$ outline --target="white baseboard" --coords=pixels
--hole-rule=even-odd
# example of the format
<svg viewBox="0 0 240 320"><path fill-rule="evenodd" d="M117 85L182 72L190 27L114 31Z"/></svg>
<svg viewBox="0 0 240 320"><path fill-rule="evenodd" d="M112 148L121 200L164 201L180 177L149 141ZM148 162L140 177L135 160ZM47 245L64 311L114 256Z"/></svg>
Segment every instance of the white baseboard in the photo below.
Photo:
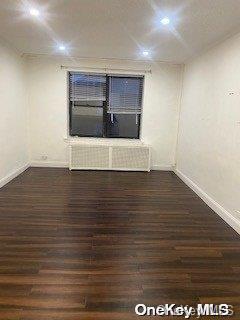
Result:
<svg viewBox="0 0 240 320"><path fill-rule="evenodd" d="M69 163L67 162L63 162L53 161L49 162L45 161L32 161L31 163L31 167L54 167L65 168L69 168ZM152 167L151 165L151 170L168 171L173 171L173 166L169 165L153 165Z"/></svg>
<svg viewBox="0 0 240 320"><path fill-rule="evenodd" d="M162 171L173 171L173 166L171 165L152 165L151 168L151 170Z"/></svg>
<svg viewBox="0 0 240 320"><path fill-rule="evenodd" d="M219 203L212 198L205 192L195 183L180 171L178 169L174 169L175 174L187 185L215 212L228 224L238 233L240 234L240 220L233 216L234 215L219 204Z"/></svg>
<svg viewBox="0 0 240 320"><path fill-rule="evenodd" d="M68 168L69 166L70 165L66 162L50 161L52 162L42 161L32 161L31 163L31 167L44 167L61 168Z"/></svg>
<svg viewBox="0 0 240 320"><path fill-rule="evenodd" d="M31 163L31 167L52 167L65 168L69 168L69 164L68 162L64 162L52 161L51 162L47 161L32 161ZM173 171L173 166L169 165L153 165L152 167L151 165L151 170L168 171Z"/></svg>
<svg viewBox="0 0 240 320"><path fill-rule="evenodd" d="M28 169L30 165L28 164L25 165L16 170L12 172L6 176L4 178L0 179L0 188L1 188L15 178L22 173L27 169Z"/></svg>

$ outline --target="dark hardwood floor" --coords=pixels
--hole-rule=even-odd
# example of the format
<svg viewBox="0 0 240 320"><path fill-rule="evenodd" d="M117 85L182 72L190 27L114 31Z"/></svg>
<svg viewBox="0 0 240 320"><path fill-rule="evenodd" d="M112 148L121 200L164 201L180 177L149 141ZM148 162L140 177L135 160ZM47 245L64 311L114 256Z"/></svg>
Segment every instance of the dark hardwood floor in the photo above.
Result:
<svg viewBox="0 0 240 320"><path fill-rule="evenodd" d="M186 304L194 306L198 303L229 303L235 307L235 316L230 319L240 319L239 307L240 301L240 236L227 225L182 182L171 172L132 173L128 172L70 172L66 169L31 168L0 190L0 320L123 320L136 319L134 308L136 304L141 303L151 306L167 303ZM171 319L171 317L154 317L152 318ZM220 319L218 316L203 319Z"/></svg>

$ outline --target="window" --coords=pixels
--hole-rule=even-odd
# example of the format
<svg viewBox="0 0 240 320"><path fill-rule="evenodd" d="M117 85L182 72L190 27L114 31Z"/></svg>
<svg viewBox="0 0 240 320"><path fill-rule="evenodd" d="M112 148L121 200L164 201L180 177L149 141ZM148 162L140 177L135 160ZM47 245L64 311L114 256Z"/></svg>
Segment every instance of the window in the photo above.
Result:
<svg viewBox="0 0 240 320"><path fill-rule="evenodd" d="M105 134L103 132L104 130L103 122L104 114L104 107L106 104L106 77L101 75L86 74L74 73L70 73L69 84L70 82L70 95L69 93L70 101L70 135L75 136L86 136L101 137Z"/></svg>
<svg viewBox="0 0 240 320"><path fill-rule="evenodd" d="M69 72L69 99L70 121L70 136L98 137L123 138L139 138L142 104L143 82L143 77L90 74L85 73Z"/></svg>

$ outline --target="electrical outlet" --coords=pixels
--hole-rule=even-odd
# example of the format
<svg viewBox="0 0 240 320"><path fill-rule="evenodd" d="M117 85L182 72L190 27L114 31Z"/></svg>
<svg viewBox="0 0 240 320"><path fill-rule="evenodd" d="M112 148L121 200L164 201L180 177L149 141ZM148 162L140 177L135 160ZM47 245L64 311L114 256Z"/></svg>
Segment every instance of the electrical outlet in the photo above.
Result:
<svg viewBox="0 0 240 320"><path fill-rule="evenodd" d="M48 157L45 155L44 155L40 158L45 161L46 161Z"/></svg>

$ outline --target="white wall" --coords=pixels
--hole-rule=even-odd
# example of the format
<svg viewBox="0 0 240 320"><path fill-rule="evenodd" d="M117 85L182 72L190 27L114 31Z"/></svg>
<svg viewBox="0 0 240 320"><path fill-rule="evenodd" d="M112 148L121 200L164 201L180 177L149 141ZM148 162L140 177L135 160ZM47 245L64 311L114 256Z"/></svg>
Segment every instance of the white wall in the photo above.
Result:
<svg viewBox="0 0 240 320"><path fill-rule="evenodd" d="M0 186L8 182L9 178L14 176L24 166L28 164L27 135L28 128L27 121L27 106L26 83L24 61L17 52L10 48L2 41L0 43Z"/></svg>
<svg viewBox="0 0 240 320"><path fill-rule="evenodd" d="M145 81L145 95L144 100L141 137L143 141L151 145L153 152L153 165L162 168L169 168L175 163L175 152L181 83L182 67L183 66L157 63L151 65L141 62L109 60L85 60L73 61L59 57L33 56L27 58L28 86L29 90L31 162L35 164L40 164L44 165L44 161L42 157L46 156L46 164L60 165L66 163L68 158L67 147L66 142L62 139L67 136L68 126L67 116L68 112L67 93L67 71L59 69L62 64L73 66L106 67L111 68L152 69L152 74L147 74Z"/></svg>
<svg viewBox="0 0 240 320"><path fill-rule="evenodd" d="M216 201L215 207L219 209L220 214L226 209L224 215L231 213L232 224L240 223L240 214L235 211L240 209L240 61L240 34L228 40L212 49L208 52L187 64L185 68L178 144L177 161L177 169L186 178L191 180L206 196Z"/></svg>

